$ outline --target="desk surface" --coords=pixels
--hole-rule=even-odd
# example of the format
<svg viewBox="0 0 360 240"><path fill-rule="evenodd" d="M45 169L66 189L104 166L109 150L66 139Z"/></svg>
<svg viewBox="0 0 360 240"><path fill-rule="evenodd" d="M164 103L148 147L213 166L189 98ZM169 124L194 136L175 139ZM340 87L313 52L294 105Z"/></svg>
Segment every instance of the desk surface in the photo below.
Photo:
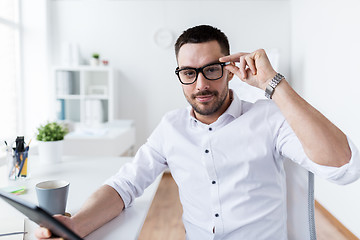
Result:
<svg viewBox="0 0 360 240"><path fill-rule="evenodd" d="M132 158L111 157L63 157L62 163L43 166L39 166L37 157L35 156L28 160L31 161L29 166L30 178L27 180L9 181L9 186L17 185L18 186L26 186L27 190L26 194L19 196L22 198L35 204L37 204L35 185L39 182L47 180L60 179L66 180L70 182L70 186L66 211L72 214L77 212L85 201L96 189L100 187L107 178L116 173L119 168L124 164L132 160ZM151 203L161 179L160 175L151 186L147 188L142 196L136 199L133 206L125 210L116 218L86 237L87 240L103 239L104 240L117 239L121 236L122 239L137 239ZM0 220L6 220L9 216L24 217L22 214L3 201L0 201ZM34 239L32 232L35 224L27 224L25 230L30 233L24 239Z"/></svg>
<svg viewBox="0 0 360 240"><path fill-rule="evenodd" d="M132 120L115 120L105 124L99 128L91 128L81 127L77 130L66 135L63 145L63 151L64 155L75 156L100 156L98 157L107 156L122 156L130 150L131 151L135 144L135 128Z"/></svg>

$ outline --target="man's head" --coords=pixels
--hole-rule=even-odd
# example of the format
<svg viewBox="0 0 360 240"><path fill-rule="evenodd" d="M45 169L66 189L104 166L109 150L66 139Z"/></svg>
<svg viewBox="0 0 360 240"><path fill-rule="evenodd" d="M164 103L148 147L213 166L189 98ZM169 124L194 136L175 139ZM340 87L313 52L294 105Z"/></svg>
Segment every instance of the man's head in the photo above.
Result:
<svg viewBox="0 0 360 240"><path fill-rule="evenodd" d="M175 49L178 65L177 73L182 84L184 94L187 100L194 110L195 116L200 120L207 123L212 123L227 109L231 102L229 96L228 82L232 79L233 74L224 68L224 66L219 64L219 58L229 54L229 45L226 35L219 30L210 26L203 25L191 28L185 31L178 39L175 45ZM214 72L219 73L214 76Z"/></svg>

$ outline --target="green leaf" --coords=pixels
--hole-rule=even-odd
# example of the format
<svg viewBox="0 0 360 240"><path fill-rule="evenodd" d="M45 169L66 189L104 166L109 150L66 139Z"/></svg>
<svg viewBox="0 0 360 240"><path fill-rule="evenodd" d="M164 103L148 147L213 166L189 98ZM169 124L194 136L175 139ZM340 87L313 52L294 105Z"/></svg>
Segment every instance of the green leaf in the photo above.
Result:
<svg viewBox="0 0 360 240"><path fill-rule="evenodd" d="M68 129L56 122L49 122L45 125L39 125L41 126L37 128L38 132L36 139L39 141L56 141L63 140L65 135L68 133Z"/></svg>

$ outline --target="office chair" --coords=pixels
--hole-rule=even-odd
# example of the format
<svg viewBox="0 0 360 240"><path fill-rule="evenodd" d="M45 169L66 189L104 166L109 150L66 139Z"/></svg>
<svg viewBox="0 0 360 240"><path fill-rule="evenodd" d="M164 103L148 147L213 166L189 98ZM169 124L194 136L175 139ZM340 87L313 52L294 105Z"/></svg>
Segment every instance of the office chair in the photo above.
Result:
<svg viewBox="0 0 360 240"><path fill-rule="evenodd" d="M287 218L288 240L316 240L315 220L314 213L314 174L288 159L284 159L284 166L286 174L287 196Z"/></svg>
<svg viewBox="0 0 360 240"><path fill-rule="evenodd" d="M284 164L286 176L287 194L287 217L288 239L291 240L316 240L315 222L314 213L314 175L289 159L285 159ZM243 82L239 79L236 78L229 82L229 87L234 90L241 99L250 102L254 102L260 99L265 99L263 91L252 87ZM277 62L273 62L273 66L277 69Z"/></svg>

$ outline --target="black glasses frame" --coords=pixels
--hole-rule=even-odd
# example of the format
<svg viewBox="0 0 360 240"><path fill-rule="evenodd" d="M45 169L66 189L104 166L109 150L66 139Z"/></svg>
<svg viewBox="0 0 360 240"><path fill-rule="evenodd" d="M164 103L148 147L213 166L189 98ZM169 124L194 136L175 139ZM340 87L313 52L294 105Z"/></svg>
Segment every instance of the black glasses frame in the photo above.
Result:
<svg viewBox="0 0 360 240"><path fill-rule="evenodd" d="M199 74L201 72L206 79L211 81L216 80L217 80L223 77L223 73L224 73L223 67L229 64L229 62L225 62L219 63L221 62L217 62L215 63L211 63L199 68L195 68L187 67L179 69L179 67L176 68L175 73L177 75L180 82L185 85L190 85L196 82ZM203 71L204 68L211 66L212 65L221 65L222 73L220 77L215 79L211 79L207 78ZM184 83L181 79L179 73L183 70L195 70L196 74L196 76L193 82L189 83Z"/></svg>

